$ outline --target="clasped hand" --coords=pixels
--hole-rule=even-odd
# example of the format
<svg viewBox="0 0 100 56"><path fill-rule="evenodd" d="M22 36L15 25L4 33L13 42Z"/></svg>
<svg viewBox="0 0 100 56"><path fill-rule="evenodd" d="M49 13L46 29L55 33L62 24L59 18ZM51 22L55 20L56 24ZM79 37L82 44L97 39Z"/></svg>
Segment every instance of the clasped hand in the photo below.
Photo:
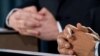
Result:
<svg viewBox="0 0 100 56"><path fill-rule="evenodd" d="M31 7L26 7L18 10L13 13L9 18L9 26L15 30L16 31L23 35L30 36L34 36L41 39L46 40L55 40L58 34L58 30L55 18L54 17L50 11L45 8L43 8L39 11L36 10L38 9L34 6L29 6Z"/></svg>
<svg viewBox="0 0 100 56"><path fill-rule="evenodd" d="M91 29L84 26L79 23L78 23L76 27L72 25L67 25L62 33L61 32L58 36L57 43L58 41L58 51L62 54L72 55L81 56L96 56L94 55L95 51L95 45L97 40L99 40L99 36Z"/></svg>

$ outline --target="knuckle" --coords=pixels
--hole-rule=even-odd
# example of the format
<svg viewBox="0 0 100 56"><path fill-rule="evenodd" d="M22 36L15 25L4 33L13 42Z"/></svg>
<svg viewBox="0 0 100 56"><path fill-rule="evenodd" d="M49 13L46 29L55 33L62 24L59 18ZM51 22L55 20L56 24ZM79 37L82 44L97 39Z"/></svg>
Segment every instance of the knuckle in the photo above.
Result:
<svg viewBox="0 0 100 56"><path fill-rule="evenodd" d="M64 49L60 49L59 51L61 54L65 54L65 50Z"/></svg>
<svg viewBox="0 0 100 56"><path fill-rule="evenodd" d="M37 10L38 9L34 6L31 6L23 8L23 10L29 12L33 12Z"/></svg>
<svg viewBox="0 0 100 56"><path fill-rule="evenodd" d="M35 6L31 6L30 9L36 9L36 7Z"/></svg>
<svg viewBox="0 0 100 56"><path fill-rule="evenodd" d="M16 19L20 17L22 12L23 11L17 11L13 13L9 18Z"/></svg>

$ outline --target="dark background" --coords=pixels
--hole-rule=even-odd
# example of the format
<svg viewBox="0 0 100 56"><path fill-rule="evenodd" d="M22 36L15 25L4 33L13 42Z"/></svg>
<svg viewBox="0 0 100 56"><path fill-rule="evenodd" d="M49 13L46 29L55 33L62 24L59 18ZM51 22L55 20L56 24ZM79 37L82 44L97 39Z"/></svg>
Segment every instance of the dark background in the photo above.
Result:
<svg viewBox="0 0 100 56"><path fill-rule="evenodd" d="M22 4L23 2L23 0L0 0L0 27L4 27L5 21L5 19L7 15L11 9Z"/></svg>

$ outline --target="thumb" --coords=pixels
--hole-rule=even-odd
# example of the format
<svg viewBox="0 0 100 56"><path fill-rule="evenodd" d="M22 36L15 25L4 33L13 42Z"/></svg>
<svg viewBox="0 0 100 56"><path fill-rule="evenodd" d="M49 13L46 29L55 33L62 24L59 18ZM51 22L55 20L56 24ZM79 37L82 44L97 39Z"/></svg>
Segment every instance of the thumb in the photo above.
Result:
<svg viewBox="0 0 100 56"><path fill-rule="evenodd" d="M77 32L78 30L76 27L70 24L69 24L65 27L64 31L64 35L67 36L65 38L70 42L75 41L73 40L77 37L73 37L73 34Z"/></svg>
<svg viewBox="0 0 100 56"><path fill-rule="evenodd" d="M79 23L77 23L77 28L81 31L85 32L89 32L87 27L86 27Z"/></svg>
<svg viewBox="0 0 100 56"><path fill-rule="evenodd" d="M46 8L42 8L39 12L40 15L45 15L49 12L48 11Z"/></svg>

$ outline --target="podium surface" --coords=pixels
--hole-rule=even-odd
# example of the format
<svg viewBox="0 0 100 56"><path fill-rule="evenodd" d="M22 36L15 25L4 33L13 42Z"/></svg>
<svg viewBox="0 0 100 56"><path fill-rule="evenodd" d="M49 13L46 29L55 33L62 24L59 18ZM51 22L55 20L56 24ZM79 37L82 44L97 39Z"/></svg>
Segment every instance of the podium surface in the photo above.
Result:
<svg viewBox="0 0 100 56"><path fill-rule="evenodd" d="M19 34L13 30L9 30L4 28L0 28L0 49L8 49L19 50L32 51L38 51L38 39L37 39L34 37L27 36L23 36Z"/></svg>
<svg viewBox="0 0 100 56"><path fill-rule="evenodd" d="M62 55L58 54L46 53L37 52L27 51L17 50L5 49L0 49L0 56L7 56L5 55L9 56L13 55L13 56L17 55L15 56L69 56L67 55Z"/></svg>

